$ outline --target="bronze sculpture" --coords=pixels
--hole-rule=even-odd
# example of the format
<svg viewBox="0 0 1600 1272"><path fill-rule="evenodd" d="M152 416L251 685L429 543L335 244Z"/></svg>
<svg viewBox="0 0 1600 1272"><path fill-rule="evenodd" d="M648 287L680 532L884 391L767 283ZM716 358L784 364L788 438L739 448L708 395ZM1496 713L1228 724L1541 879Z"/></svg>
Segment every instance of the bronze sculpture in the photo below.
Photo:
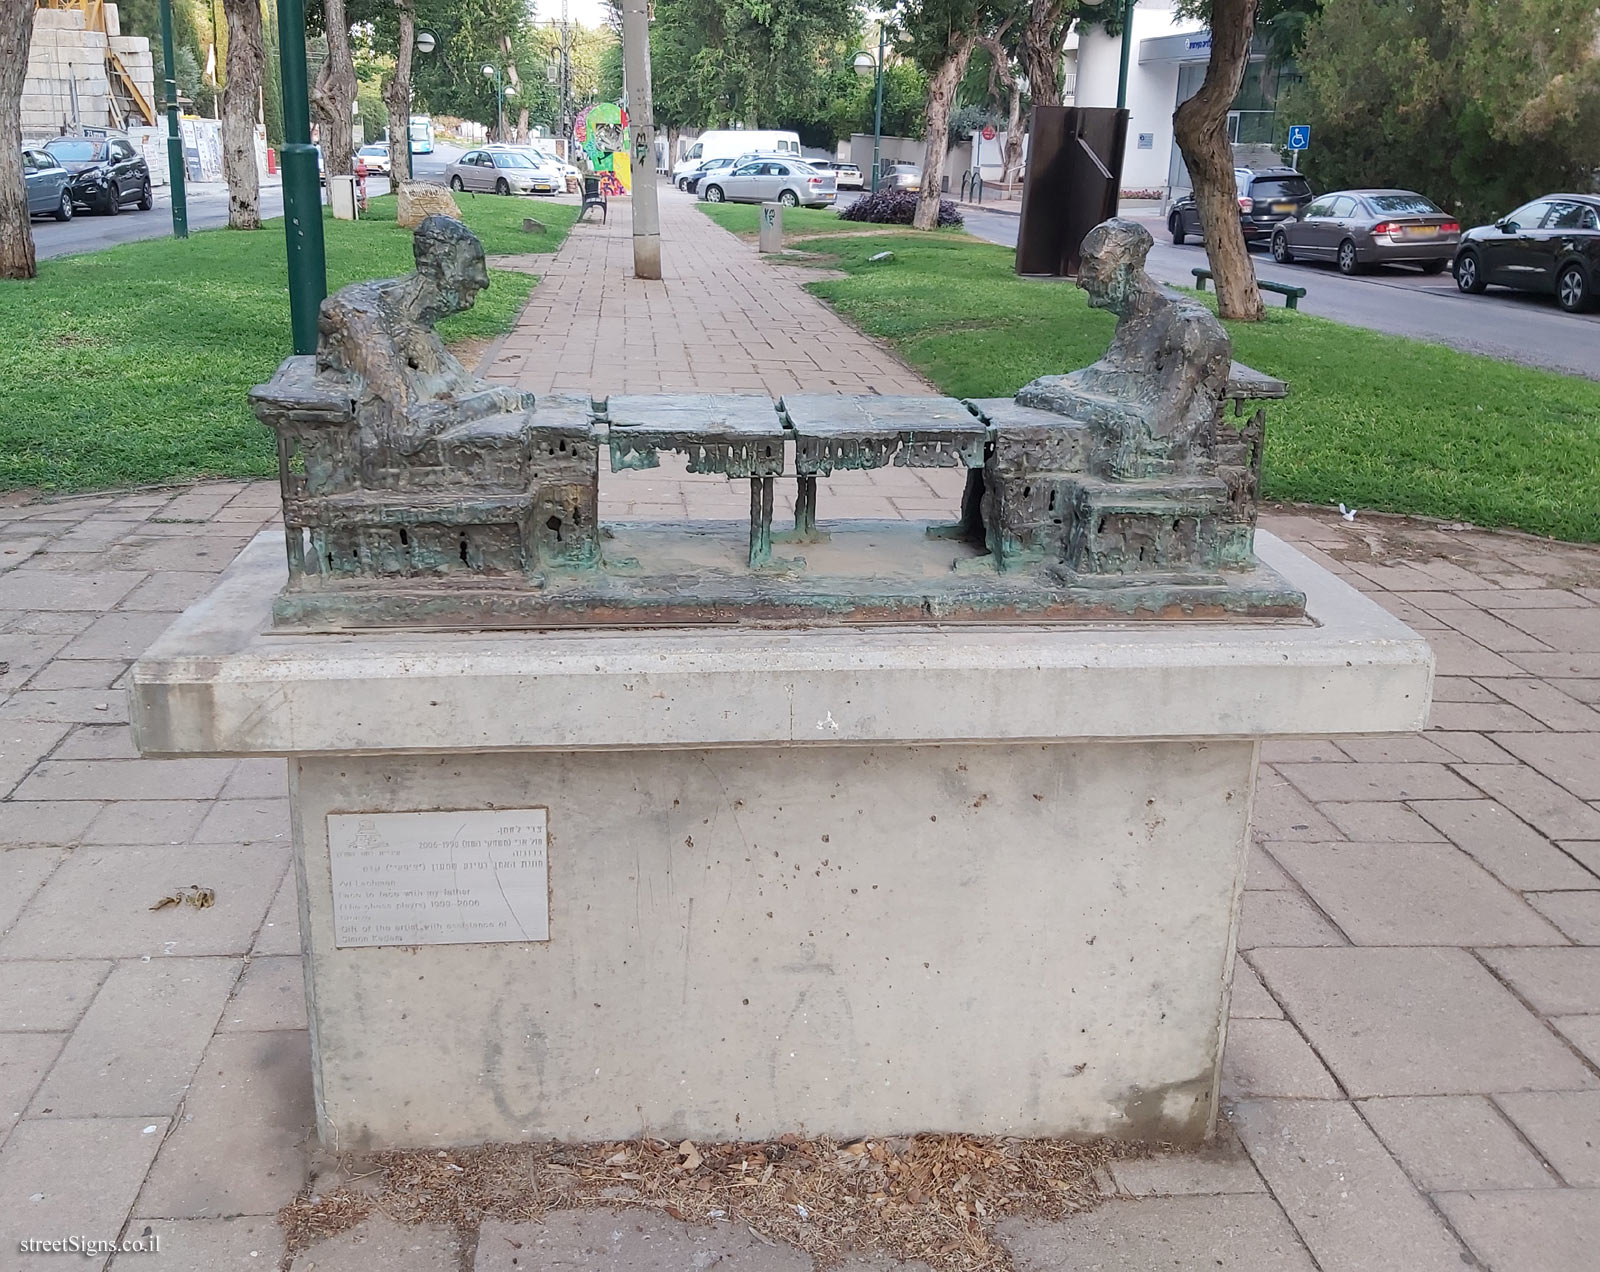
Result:
<svg viewBox="0 0 1600 1272"><path fill-rule="evenodd" d="M527 395L477 379L443 347L433 324L467 307L489 281L480 244L459 221L429 216L416 231L414 274L345 288L323 303L317 357L288 359L251 400L278 440L290 577L275 610L281 626L322 629L398 625L462 627L733 622L1042 621L1089 617L1298 616L1304 600L1252 556L1262 413L1241 422L1246 400L1284 395L1282 384L1230 364L1227 334L1204 307L1165 295L1142 270L1151 236L1131 221L1106 221L1085 239L1083 285L1092 303L1119 315L1108 354L1088 369L1034 381L1011 400L852 396L633 395L602 400ZM654 467L662 449L685 455L688 469L750 481L750 525L600 526L598 480L602 451L614 470ZM969 480L956 527L838 521L819 529L818 477L881 465L966 468ZM773 486L793 453L797 486L795 543L806 556L773 557Z"/></svg>

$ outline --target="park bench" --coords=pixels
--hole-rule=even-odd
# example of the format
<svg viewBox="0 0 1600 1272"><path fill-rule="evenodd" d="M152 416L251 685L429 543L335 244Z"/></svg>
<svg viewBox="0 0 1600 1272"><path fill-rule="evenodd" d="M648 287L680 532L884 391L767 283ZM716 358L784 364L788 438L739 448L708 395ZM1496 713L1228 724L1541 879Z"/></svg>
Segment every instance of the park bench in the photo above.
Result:
<svg viewBox="0 0 1600 1272"><path fill-rule="evenodd" d="M580 220L591 207L598 207L602 212L603 224L607 219L607 201L599 176L587 175L583 179L583 195L579 218Z"/></svg>
<svg viewBox="0 0 1600 1272"><path fill-rule="evenodd" d="M1307 294L1307 288L1270 281L1257 279L1257 285L1262 290L1283 295L1286 299L1286 308L1298 310L1298 300ZM1197 281L1198 290L1205 291L1207 281L1212 279L1212 270L1196 266L1191 271Z"/></svg>

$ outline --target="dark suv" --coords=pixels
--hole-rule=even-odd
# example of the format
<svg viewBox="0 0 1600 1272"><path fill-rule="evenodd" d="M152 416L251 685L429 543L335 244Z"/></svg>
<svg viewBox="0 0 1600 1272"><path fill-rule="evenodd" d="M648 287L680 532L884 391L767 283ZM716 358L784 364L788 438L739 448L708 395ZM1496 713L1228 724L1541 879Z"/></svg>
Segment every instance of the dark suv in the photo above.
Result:
<svg viewBox="0 0 1600 1272"><path fill-rule="evenodd" d="M1459 290L1476 295L1492 284L1553 295L1567 312L1581 312L1591 307L1600 293L1600 194L1552 194L1522 206L1491 226L1474 227L1464 234L1454 260L1454 272Z"/></svg>
<svg viewBox="0 0 1600 1272"><path fill-rule="evenodd" d="M74 204L114 216L125 203L134 203L141 210L150 210L153 205L153 191L147 162L125 136L113 134L102 137L68 136L55 138L45 144L44 149L72 173L70 189Z"/></svg>
<svg viewBox="0 0 1600 1272"><path fill-rule="evenodd" d="M1312 201L1311 187L1303 175L1290 168L1235 169L1238 202L1242 230L1246 244L1269 242L1275 225L1294 216ZM1198 209L1191 193L1177 201L1169 213L1168 226L1173 243L1182 245L1188 237L1203 238Z"/></svg>

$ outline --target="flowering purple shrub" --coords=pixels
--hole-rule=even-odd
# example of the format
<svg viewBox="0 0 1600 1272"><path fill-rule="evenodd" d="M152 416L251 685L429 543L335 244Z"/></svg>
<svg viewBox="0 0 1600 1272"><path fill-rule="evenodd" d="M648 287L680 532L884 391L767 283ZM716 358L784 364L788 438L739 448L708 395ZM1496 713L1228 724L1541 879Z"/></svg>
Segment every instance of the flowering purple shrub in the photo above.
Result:
<svg viewBox="0 0 1600 1272"><path fill-rule="evenodd" d="M918 194L901 188L885 187L875 192L865 194L838 213L841 219L858 222L911 225L919 199ZM964 225L963 217L951 200L940 199L938 225L942 227Z"/></svg>

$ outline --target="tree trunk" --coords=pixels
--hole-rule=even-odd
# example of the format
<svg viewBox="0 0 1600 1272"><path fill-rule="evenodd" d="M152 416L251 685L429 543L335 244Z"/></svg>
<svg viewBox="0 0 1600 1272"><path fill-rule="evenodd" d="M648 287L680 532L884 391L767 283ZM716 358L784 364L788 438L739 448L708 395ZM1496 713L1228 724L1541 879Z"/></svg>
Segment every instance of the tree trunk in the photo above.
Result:
<svg viewBox="0 0 1600 1272"><path fill-rule="evenodd" d="M25 178L22 169L21 96L34 20L34 0L0 0L0 279L29 279L36 276L35 252L28 209Z"/></svg>
<svg viewBox="0 0 1600 1272"><path fill-rule="evenodd" d="M929 230L937 228L945 157L949 145L948 126L957 91L965 75L975 41L974 34L966 33L955 36L944 61L930 78L925 115L925 152L922 172L920 197L913 221L914 228Z"/></svg>
<svg viewBox="0 0 1600 1272"><path fill-rule="evenodd" d="M1006 185L1013 181L1021 165L1022 139L1021 122L1021 103L1022 93L1021 80L1012 65L1010 55L1003 46L999 37L989 37L978 41L989 53L994 70L994 76L1007 90L1008 106L1007 132L1002 163L1002 184Z"/></svg>
<svg viewBox="0 0 1600 1272"><path fill-rule="evenodd" d="M1064 0L1032 0L1022 35L1020 47L1020 59L1034 105L1056 106L1062 104L1062 46L1069 23L1063 16Z"/></svg>
<svg viewBox="0 0 1600 1272"><path fill-rule="evenodd" d="M1021 169L1023 139L1021 117L1022 90L1019 80L1013 76L1009 85L1007 136L1003 159L1002 183L1008 185L1016 181Z"/></svg>
<svg viewBox="0 0 1600 1272"><path fill-rule="evenodd" d="M415 32L414 8L411 0L400 0L398 7L399 36L396 51L394 71L384 89L383 96L388 109L390 158L393 184L412 179L410 156L411 73Z"/></svg>
<svg viewBox="0 0 1600 1272"><path fill-rule="evenodd" d="M1220 317L1257 322L1263 315L1262 300L1240 225L1233 152L1227 137L1227 115L1243 81L1257 13L1257 0L1214 0L1210 51L1205 78L1197 94L1179 106L1174 116L1175 136L1192 179L1209 264L1216 286Z"/></svg>
<svg viewBox="0 0 1600 1272"><path fill-rule="evenodd" d="M229 193L229 227L234 229L253 230L261 228L259 209L259 180L257 167L255 124L265 62L262 15L259 0L223 0L227 25L226 84L222 99L222 133L224 174Z"/></svg>
<svg viewBox="0 0 1600 1272"><path fill-rule="evenodd" d="M352 151L352 105L357 95L357 83L350 41L349 22L343 0L324 0L324 30L328 52L311 90L311 106L316 116L323 152L325 169L328 175L350 175L353 170Z"/></svg>

